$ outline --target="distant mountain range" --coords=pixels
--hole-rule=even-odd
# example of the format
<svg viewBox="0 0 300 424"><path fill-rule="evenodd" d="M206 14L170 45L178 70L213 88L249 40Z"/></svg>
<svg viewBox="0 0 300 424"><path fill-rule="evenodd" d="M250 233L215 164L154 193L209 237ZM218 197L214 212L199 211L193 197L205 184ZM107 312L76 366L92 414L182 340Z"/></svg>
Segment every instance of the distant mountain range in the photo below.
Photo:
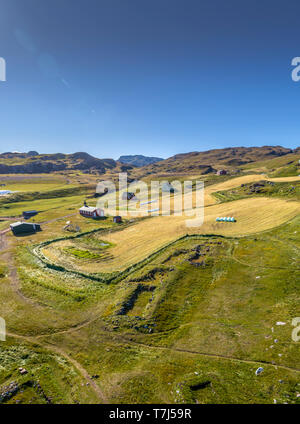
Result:
<svg viewBox="0 0 300 424"><path fill-rule="evenodd" d="M141 155L128 155L126 156L122 156L117 160L120 162L124 164L126 164L138 167L142 167L151 164L159 162L164 160L163 158L153 157L149 157Z"/></svg>
<svg viewBox="0 0 300 424"><path fill-rule="evenodd" d="M290 149L279 146L265 146L261 147L239 147L209 150L202 152L193 152L175 155L167 159L137 155L121 156L118 161L111 159L102 159L96 158L84 152L79 152L72 154L40 154L34 150L27 153L13 152L0 153L0 174L25 173L37 174L64 171L79 171L87 173L108 174L115 174L119 172L128 172L132 178L142 178L148 175L165 175L188 174L194 175L215 173L222 168L232 172L238 172L251 169L263 172L272 172L280 168L286 175L298 175L299 171L300 148Z"/></svg>

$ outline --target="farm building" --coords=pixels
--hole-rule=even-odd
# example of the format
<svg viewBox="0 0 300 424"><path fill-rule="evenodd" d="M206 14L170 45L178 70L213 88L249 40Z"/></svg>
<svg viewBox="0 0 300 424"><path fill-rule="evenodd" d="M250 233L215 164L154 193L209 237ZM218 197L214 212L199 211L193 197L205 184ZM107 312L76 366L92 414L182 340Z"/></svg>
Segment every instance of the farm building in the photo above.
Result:
<svg viewBox="0 0 300 424"><path fill-rule="evenodd" d="M39 213L35 210L31 210L33 211L23 211L23 217L24 219L28 219L38 214Z"/></svg>
<svg viewBox="0 0 300 424"><path fill-rule="evenodd" d="M113 222L116 223L122 223L122 217L120 216L116 216L113 218Z"/></svg>
<svg viewBox="0 0 300 424"><path fill-rule="evenodd" d="M84 217L96 219L105 217L104 210L99 208L87 206L82 206L79 211L80 215Z"/></svg>
<svg viewBox="0 0 300 424"><path fill-rule="evenodd" d="M123 192L122 196L122 200L130 200L135 198L135 194L131 192Z"/></svg>
<svg viewBox="0 0 300 424"><path fill-rule="evenodd" d="M41 230L41 228L39 224L32 223L18 222L17 222L12 224L11 223L10 227L14 235L29 234L31 234Z"/></svg>
<svg viewBox="0 0 300 424"><path fill-rule="evenodd" d="M228 174L227 170L223 169L217 171L217 175L220 175L218 176L223 175L227 175Z"/></svg>

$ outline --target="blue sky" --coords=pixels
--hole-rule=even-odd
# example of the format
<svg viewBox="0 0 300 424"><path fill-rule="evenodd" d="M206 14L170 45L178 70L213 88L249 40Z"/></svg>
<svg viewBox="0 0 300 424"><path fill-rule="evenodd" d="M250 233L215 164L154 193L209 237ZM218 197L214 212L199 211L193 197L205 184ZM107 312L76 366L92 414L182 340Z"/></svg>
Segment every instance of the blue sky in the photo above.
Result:
<svg viewBox="0 0 300 424"><path fill-rule="evenodd" d="M66 152L86 151L96 156L117 158L123 154L141 154L168 157L177 153L233 146L280 145L295 148L299 145L300 84L291 80L291 58L300 55L300 4L298 0L281 1L271 0L53 0L0 0L0 57L5 58L7 65L7 82L0 82L0 151L12 151Z"/></svg>

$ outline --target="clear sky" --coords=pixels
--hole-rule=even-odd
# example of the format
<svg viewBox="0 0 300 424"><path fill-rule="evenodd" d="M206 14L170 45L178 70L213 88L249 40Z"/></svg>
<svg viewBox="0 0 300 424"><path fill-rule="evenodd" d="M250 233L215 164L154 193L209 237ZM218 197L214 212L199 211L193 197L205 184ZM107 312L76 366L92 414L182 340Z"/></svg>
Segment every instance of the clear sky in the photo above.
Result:
<svg viewBox="0 0 300 424"><path fill-rule="evenodd" d="M300 55L300 0L31 0L0 0L0 54L7 62L7 82L0 82L0 151L20 151L37 150L44 153L86 151L96 156L117 158L123 154L140 154L167 157L177 153L233 146L278 145L295 148L299 146L300 84L291 80L291 58Z"/></svg>

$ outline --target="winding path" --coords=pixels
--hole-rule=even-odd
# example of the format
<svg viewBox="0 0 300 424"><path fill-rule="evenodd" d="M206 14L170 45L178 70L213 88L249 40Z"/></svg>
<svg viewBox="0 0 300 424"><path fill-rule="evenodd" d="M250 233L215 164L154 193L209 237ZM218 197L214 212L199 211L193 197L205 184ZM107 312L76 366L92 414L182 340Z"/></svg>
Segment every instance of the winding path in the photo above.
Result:
<svg viewBox="0 0 300 424"><path fill-rule="evenodd" d="M15 266L13 257L12 257L11 253L8 249L9 247L6 236L6 232L0 234L0 254L2 251L2 258L6 262L9 272L8 276L11 283L12 288L22 301L40 307L41 305L37 302L27 297L22 293L21 288L20 282L18 276L17 270Z"/></svg>
<svg viewBox="0 0 300 424"><path fill-rule="evenodd" d="M60 348L54 345L48 346L48 344L38 341L34 338L20 335L15 333L7 332L7 336L21 340L29 343L38 345L47 350L53 353L54 352L59 355L63 356L66 360L72 364L92 388L101 402L102 403L108 403L106 398L99 386L95 383L83 366L73 358L67 354Z"/></svg>

